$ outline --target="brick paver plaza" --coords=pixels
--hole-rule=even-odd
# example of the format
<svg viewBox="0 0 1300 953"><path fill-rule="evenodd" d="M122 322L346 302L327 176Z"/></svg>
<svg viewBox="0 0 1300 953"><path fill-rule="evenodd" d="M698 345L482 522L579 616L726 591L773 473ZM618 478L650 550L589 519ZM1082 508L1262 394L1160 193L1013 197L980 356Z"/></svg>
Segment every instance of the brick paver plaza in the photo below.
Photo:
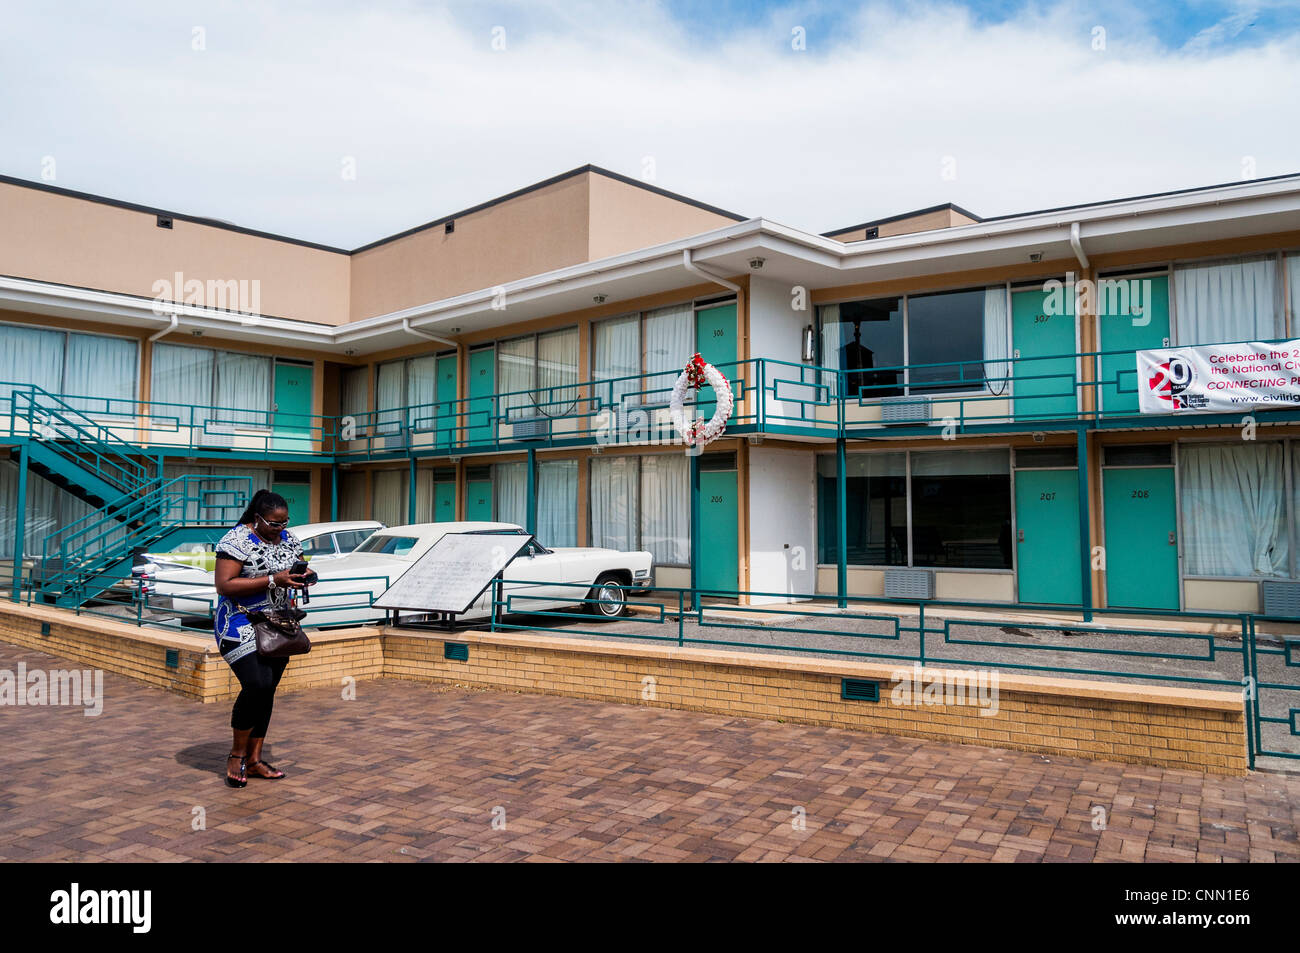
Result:
<svg viewBox="0 0 1300 953"><path fill-rule="evenodd" d="M355 700L342 700L342 690L317 688L279 697L267 754L289 777L232 791L220 780L229 743L229 703L203 705L106 673L103 715L87 718L79 708L0 707L0 860L439 860L952 860L1300 861L1300 776L1264 773L1232 778L694 713L553 697L463 690L390 680L357 684ZM0 643L0 669L82 667Z"/></svg>

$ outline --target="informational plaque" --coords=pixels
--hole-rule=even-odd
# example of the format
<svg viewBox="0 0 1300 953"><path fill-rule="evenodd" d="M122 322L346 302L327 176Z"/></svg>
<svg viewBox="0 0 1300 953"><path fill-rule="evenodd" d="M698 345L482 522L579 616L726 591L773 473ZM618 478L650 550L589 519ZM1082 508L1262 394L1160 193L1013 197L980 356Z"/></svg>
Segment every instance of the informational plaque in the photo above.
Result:
<svg viewBox="0 0 1300 953"><path fill-rule="evenodd" d="M467 611L498 575L531 540L532 536L497 534L448 534L443 536L372 604L379 608L418 612L459 614Z"/></svg>

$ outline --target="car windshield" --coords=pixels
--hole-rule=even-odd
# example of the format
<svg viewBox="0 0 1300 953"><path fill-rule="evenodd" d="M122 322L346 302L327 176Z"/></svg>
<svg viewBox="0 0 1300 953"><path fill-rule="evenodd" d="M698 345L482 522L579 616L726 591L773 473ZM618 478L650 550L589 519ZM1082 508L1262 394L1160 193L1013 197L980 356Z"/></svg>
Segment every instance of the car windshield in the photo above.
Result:
<svg viewBox="0 0 1300 953"><path fill-rule="evenodd" d="M417 537L379 534L374 534L354 551L358 553L374 553L399 556L407 554L414 548L418 541Z"/></svg>

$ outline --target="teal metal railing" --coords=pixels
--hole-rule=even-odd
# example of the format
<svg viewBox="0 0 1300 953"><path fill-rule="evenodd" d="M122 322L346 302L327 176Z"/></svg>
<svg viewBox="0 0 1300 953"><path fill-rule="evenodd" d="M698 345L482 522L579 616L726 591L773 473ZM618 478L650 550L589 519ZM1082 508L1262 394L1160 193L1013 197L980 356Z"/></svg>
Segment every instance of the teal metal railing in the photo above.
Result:
<svg viewBox="0 0 1300 953"><path fill-rule="evenodd" d="M539 583L535 580L503 579L493 589L490 628L494 631L543 631L553 634L798 655L810 655L918 666L999 671L1201 688L1242 694L1251 765L1257 756L1300 759L1300 635L1261 634L1260 622L1300 628L1300 618L1270 618L1251 614L1199 611L1100 609L1013 606L989 602L848 597L846 610L835 609L836 596L660 587L626 599L633 615L610 618L582 610L600 605L586 584Z"/></svg>

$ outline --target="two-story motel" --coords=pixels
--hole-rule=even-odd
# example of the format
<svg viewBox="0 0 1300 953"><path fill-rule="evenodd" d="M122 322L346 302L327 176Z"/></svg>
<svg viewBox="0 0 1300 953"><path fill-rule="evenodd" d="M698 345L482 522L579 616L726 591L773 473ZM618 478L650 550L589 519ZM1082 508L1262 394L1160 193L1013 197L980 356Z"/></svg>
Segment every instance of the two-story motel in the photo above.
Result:
<svg viewBox="0 0 1300 953"><path fill-rule="evenodd" d="M1133 349L1300 337L1300 174L986 219L947 204L818 234L728 212L590 165L350 251L19 179L0 178L0 508L0 559L36 561L65 525L89 515L118 491L143 493L176 475L245 475L286 495L295 521L372 518L389 523L491 518L526 524L546 544L650 549L659 584L734 592L845 595L916 593L993 602L1258 611L1262 581L1299 580L1300 409L1168 417L1138 413ZM696 350L731 379L737 402L725 435L694 457L669 438L667 391Z"/></svg>

